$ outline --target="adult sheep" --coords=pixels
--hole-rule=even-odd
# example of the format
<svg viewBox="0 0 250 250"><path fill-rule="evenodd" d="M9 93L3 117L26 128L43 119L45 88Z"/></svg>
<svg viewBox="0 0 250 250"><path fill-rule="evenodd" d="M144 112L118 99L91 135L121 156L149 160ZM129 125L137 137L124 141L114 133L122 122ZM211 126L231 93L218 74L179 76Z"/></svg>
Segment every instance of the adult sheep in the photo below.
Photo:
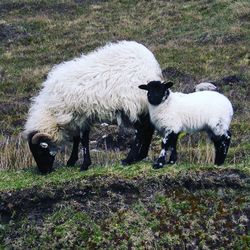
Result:
<svg viewBox="0 0 250 250"><path fill-rule="evenodd" d="M43 84L40 93L33 99L25 127L24 133L29 143L29 146L40 171L44 173L51 171L58 145L67 141L73 140L73 149L67 165L74 165L78 158L78 148L80 141L83 149L83 162L81 166L81 170L87 170L91 162L89 150L89 134L91 127L95 122L110 121L117 119L119 124L122 122L132 124L137 131L134 142L126 159L121 162L125 165L133 163L141 160L147 156L148 150L154 129L150 122L147 105L147 97L137 88L140 84L149 82L155 79L161 81L163 78L160 66L152 53L143 45L133 41L122 41L115 43L111 43L92 52L67 62L64 62L54 67L50 72L47 79Z"/></svg>
<svg viewBox="0 0 250 250"><path fill-rule="evenodd" d="M169 88L173 85L171 82L165 83L158 81L153 81L145 85L140 85L139 88L148 91L149 112L152 123L154 124L156 128L164 137L162 144L162 149L159 157L152 167L157 168L162 168L166 162L166 153L169 147L171 152L168 163L173 164L176 162L177 158L176 145L179 133L183 131L189 132L206 131L213 142L215 147L215 165L221 165L224 163L230 143L231 138L231 134L229 130L230 123L233 115L233 110L230 101L223 95L213 91L204 91L187 94L172 92Z"/></svg>

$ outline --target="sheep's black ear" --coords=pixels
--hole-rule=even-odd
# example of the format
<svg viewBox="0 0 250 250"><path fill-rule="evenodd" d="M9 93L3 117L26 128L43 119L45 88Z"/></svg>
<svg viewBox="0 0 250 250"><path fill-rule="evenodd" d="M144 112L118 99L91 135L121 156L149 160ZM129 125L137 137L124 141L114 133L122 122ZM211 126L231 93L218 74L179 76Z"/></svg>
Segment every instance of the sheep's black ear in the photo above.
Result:
<svg viewBox="0 0 250 250"><path fill-rule="evenodd" d="M142 85L137 86L141 89L146 90L148 90L148 86L144 84Z"/></svg>
<svg viewBox="0 0 250 250"><path fill-rule="evenodd" d="M169 88L173 86L175 84L172 82L163 82L163 84L165 84L167 88Z"/></svg>

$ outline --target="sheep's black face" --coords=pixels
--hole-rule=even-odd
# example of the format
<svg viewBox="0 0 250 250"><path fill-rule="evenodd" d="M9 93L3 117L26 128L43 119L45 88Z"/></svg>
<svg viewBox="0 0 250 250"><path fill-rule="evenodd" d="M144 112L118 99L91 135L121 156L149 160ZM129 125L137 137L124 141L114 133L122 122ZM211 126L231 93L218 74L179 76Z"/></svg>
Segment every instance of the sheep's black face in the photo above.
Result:
<svg viewBox="0 0 250 250"><path fill-rule="evenodd" d="M56 153L57 153L57 149L54 143L51 142L51 139L46 136L42 135L40 136L36 134L35 135L29 137L29 146L33 156L37 164L38 168L41 173L48 173L52 171L52 169Z"/></svg>
<svg viewBox="0 0 250 250"><path fill-rule="evenodd" d="M140 85L139 88L142 89L146 90L148 91L147 95L149 103L153 105L158 105L168 98L169 94L169 92L168 88L172 86L174 84L169 82L167 83L162 83L159 81L152 81L145 85Z"/></svg>

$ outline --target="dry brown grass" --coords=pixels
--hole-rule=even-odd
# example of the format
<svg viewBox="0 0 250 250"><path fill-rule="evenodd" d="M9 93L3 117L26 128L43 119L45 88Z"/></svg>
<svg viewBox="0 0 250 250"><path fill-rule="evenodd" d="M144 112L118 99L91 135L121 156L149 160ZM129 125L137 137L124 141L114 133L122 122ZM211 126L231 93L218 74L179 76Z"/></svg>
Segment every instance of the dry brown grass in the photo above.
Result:
<svg viewBox="0 0 250 250"><path fill-rule="evenodd" d="M16 170L21 169L28 168L32 166L35 166L35 162L30 152L28 144L25 139L24 140L20 134L16 137L2 137L0 141L0 170ZM96 165L106 166L111 164L116 163L124 157L124 152L119 151L97 150L91 150L92 162ZM65 166L70 154L71 150L71 145L66 145L57 155L56 160L54 166ZM78 164L80 164L82 160L82 153L80 149L79 154L79 160Z"/></svg>
<svg viewBox="0 0 250 250"><path fill-rule="evenodd" d="M0 170L15 170L27 168L36 165L30 151L27 143L25 139L23 139L21 135L14 137L1 137L0 144ZM178 160L177 164L186 163L213 164L215 155L214 148L210 140L202 136L198 142L197 140L198 136L186 136L178 141L177 149L178 155ZM108 166L117 163L127 155L128 151L110 150L101 150L93 148L91 150L91 155L93 166ZM225 163L234 164L247 162L249 151L248 147L243 147L239 143L229 149L229 153ZM57 155L54 165L55 167L65 166L71 151L71 145L67 144ZM145 160L152 163L157 157L160 151L160 137L155 136L147 158ZM77 164L80 165L82 161L82 153L80 149L79 154L79 160Z"/></svg>
<svg viewBox="0 0 250 250"><path fill-rule="evenodd" d="M0 143L0 152L1 150L0 159L0 170L7 170L25 168L31 166L32 166L33 162L32 156L31 155L27 144L21 136L17 136L19 137L11 137L3 138Z"/></svg>

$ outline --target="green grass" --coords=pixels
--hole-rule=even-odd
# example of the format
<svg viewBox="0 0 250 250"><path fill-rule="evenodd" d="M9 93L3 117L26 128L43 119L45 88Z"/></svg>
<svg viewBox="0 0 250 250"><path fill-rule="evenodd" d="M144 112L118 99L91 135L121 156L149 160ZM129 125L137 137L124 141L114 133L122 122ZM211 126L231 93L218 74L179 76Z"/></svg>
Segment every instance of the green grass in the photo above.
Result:
<svg viewBox="0 0 250 250"><path fill-rule="evenodd" d="M1 171L0 180L0 191L9 190L15 190L29 188L36 186L37 187L61 185L70 181L80 181L85 179L88 180L92 178L105 177L116 179L114 178L129 179L144 178L146 179L151 177L156 178L161 176L168 175L172 178L178 178L179 173L180 175L190 174L201 171L218 171L218 172L231 169L240 171L246 174L250 174L249 162L241 164L233 165L226 164L224 167L219 167L209 164L192 164L188 163L176 164L172 166L167 166L162 169L156 170L152 168L151 163L145 163L147 162L135 164L130 166L124 167L119 164L115 164L110 166L96 166L91 168L87 171L81 172L79 171L80 167L57 167L52 173L45 175L39 173L36 167L28 168L30 169Z"/></svg>

